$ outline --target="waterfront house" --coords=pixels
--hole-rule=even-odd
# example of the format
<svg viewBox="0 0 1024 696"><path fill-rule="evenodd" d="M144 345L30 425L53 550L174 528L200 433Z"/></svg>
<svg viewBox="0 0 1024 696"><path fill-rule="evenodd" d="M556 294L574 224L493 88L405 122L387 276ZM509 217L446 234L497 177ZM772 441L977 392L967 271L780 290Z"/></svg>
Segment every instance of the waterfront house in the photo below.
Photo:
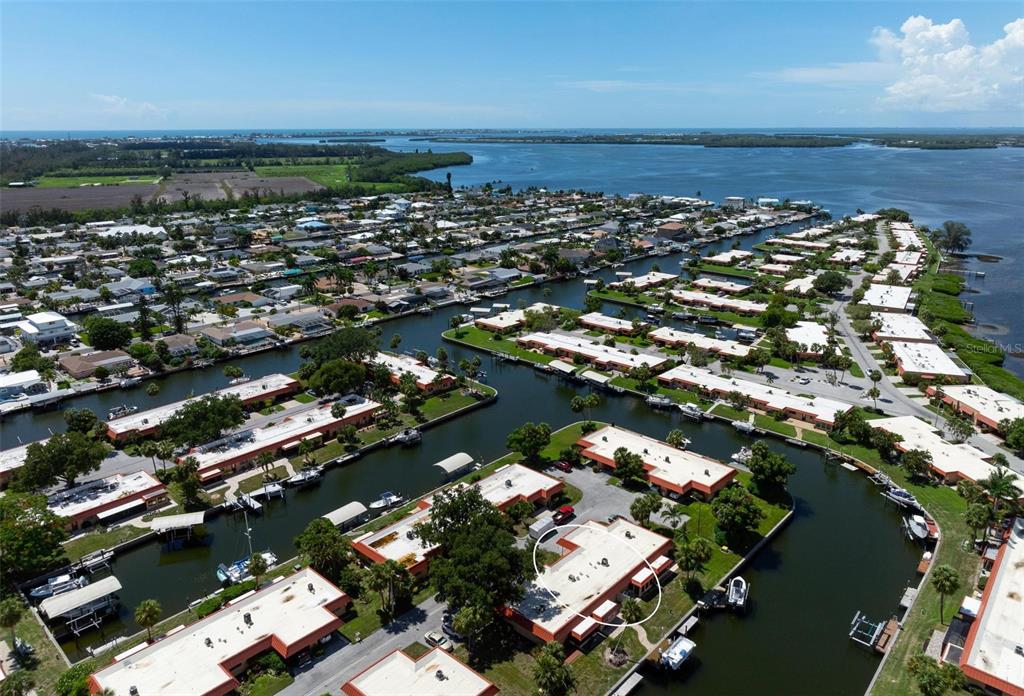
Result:
<svg viewBox="0 0 1024 696"><path fill-rule="evenodd" d="M63 520L69 530L86 529L98 524L108 524L126 516L159 508L168 501L166 486L146 471L139 471L131 474L117 474L62 490L50 496L47 501L48 508Z"/></svg>
<svg viewBox="0 0 1024 696"><path fill-rule="evenodd" d="M1005 420L1013 421L1024 417L1024 403L1012 396L998 392L985 385L938 385L928 387L927 392L930 396L936 396L956 411L971 418L977 427L990 432L999 432L999 423Z"/></svg>
<svg viewBox="0 0 1024 696"><path fill-rule="evenodd" d="M111 374L124 372L135 366L135 361L129 354L121 350L109 350L80 354L76 353L64 354L57 360L61 369L77 380L91 377L101 366Z"/></svg>
<svg viewBox="0 0 1024 696"><path fill-rule="evenodd" d="M403 374L411 374L416 381L416 385L421 391L433 393L450 389L456 381L453 376L431 368L414 358L409 356L379 352L370 361L384 366L390 371L392 384L399 384Z"/></svg>

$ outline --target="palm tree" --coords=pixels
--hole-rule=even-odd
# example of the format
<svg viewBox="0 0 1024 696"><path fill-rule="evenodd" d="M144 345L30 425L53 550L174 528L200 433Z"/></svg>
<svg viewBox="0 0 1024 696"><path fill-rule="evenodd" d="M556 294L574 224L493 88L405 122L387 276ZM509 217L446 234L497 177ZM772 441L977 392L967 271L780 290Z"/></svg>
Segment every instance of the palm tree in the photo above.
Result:
<svg viewBox="0 0 1024 696"><path fill-rule="evenodd" d="M137 624L146 629L147 633L147 641L151 641L151 633L152 627L158 623L162 613L162 607L155 599L145 599L135 608L134 617Z"/></svg>
<svg viewBox="0 0 1024 696"><path fill-rule="evenodd" d="M672 529L681 534L685 537L686 533L686 529L685 522L688 517L686 507L681 504L677 504L666 508L662 513L663 517Z"/></svg>
<svg viewBox="0 0 1024 696"><path fill-rule="evenodd" d="M15 638L15 628L21 619L23 614L23 607L16 597L10 596L0 602L0 627L10 630L10 645L12 648L16 645Z"/></svg>
<svg viewBox="0 0 1024 696"><path fill-rule="evenodd" d="M987 505L979 503L970 503L962 515L965 523L972 530L972 543L976 543L977 539L978 531L987 528L992 519L991 515L991 511Z"/></svg>
<svg viewBox="0 0 1024 696"><path fill-rule="evenodd" d="M1003 503L1007 503L1016 499L1020 496L1020 491L1015 484L1016 474L1007 468L1005 456L998 454L992 458L996 468L990 475L978 482L993 501L992 518L997 522L1000 518L1000 509Z"/></svg>
<svg viewBox="0 0 1024 696"><path fill-rule="evenodd" d="M153 467L154 475L156 472L156 458L159 453L159 449L157 443L152 440L147 440L140 446L140 453L144 456L150 456Z"/></svg>
<svg viewBox="0 0 1024 696"><path fill-rule="evenodd" d="M952 594L958 590L961 584L961 581L955 569L947 565L940 565L932 571L931 585L940 596L940 623L944 621L944 600L945 596Z"/></svg>
<svg viewBox="0 0 1024 696"><path fill-rule="evenodd" d="M255 583L255 588L258 589L260 585L260 577L268 571L268 565L266 560L262 553L254 553L249 561L247 571L253 576Z"/></svg>
<svg viewBox="0 0 1024 696"><path fill-rule="evenodd" d="M621 605L620 614L625 622L630 624L634 624L640 621L643 617L643 610L637 599L631 597L624 600Z"/></svg>
<svg viewBox="0 0 1024 696"><path fill-rule="evenodd" d="M174 442L170 440L161 440L157 442L157 452L156 456L161 460L164 469L166 469L166 462L171 460L174 454L175 446Z"/></svg>

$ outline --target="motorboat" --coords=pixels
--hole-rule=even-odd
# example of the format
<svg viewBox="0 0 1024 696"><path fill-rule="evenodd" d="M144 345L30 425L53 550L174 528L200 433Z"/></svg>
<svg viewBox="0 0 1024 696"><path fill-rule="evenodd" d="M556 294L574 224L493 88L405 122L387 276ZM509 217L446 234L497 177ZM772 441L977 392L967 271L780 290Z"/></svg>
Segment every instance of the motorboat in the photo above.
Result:
<svg viewBox="0 0 1024 696"><path fill-rule="evenodd" d="M219 564L216 573L218 580L224 583L239 583L251 577L249 570L250 556L240 559L229 565ZM276 565L278 559L275 553L268 550L260 553L266 563L268 569Z"/></svg>
<svg viewBox="0 0 1024 696"><path fill-rule="evenodd" d="M912 540L919 541L924 541L930 536L930 532L926 519L921 515L912 515L904 518L903 525L908 537Z"/></svg>
<svg viewBox="0 0 1024 696"><path fill-rule="evenodd" d="M922 508L914 496L909 492L897 486L891 486L881 494L902 507L918 510Z"/></svg>
<svg viewBox="0 0 1024 696"><path fill-rule="evenodd" d="M732 424L735 429L741 432L746 433L750 433L754 432L756 428L753 424L748 421L733 421Z"/></svg>
<svg viewBox="0 0 1024 696"><path fill-rule="evenodd" d="M132 377L130 378L124 378L120 380L118 384L120 388L126 389L137 385L141 383L141 377Z"/></svg>
<svg viewBox="0 0 1024 696"><path fill-rule="evenodd" d="M107 419L110 420L130 415L138 411L138 406L122 404L109 410L107 414Z"/></svg>
<svg viewBox="0 0 1024 696"><path fill-rule="evenodd" d="M394 436L393 436L392 441L405 446L409 446L417 444L421 441L422 436L419 430L414 428L406 428Z"/></svg>
<svg viewBox="0 0 1024 696"><path fill-rule="evenodd" d="M731 456L731 460L740 464L746 464L752 456L752 449L748 447L743 447Z"/></svg>
<svg viewBox="0 0 1024 696"><path fill-rule="evenodd" d="M696 647L695 642L681 635L674 639L668 647L660 650L659 663L663 666L676 670L680 668L692 654Z"/></svg>
<svg viewBox="0 0 1024 696"><path fill-rule="evenodd" d="M297 473L285 480L286 485L300 487L312 485L319 483L322 477L324 469L322 466L311 466L303 469Z"/></svg>
<svg viewBox="0 0 1024 696"><path fill-rule="evenodd" d="M75 577L68 574L64 574L50 578L47 582L32 589L29 593L30 597L34 599L43 599L81 588L88 585L89 581L87 577Z"/></svg>
<svg viewBox="0 0 1024 696"><path fill-rule="evenodd" d="M729 606L736 609L744 609L747 602L749 591L749 584L740 576L736 576L730 580L728 587L728 597L727 601Z"/></svg>
<svg viewBox="0 0 1024 696"><path fill-rule="evenodd" d="M697 404L691 403L684 403L679 406L681 413L685 416L695 420L701 420L705 418L706 414Z"/></svg>
<svg viewBox="0 0 1024 696"><path fill-rule="evenodd" d="M670 408L674 403L671 399L665 396L657 395L652 395L647 397L645 401L647 405L653 408Z"/></svg>
<svg viewBox="0 0 1024 696"><path fill-rule="evenodd" d="M369 508L377 510L387 509L399 505L404 501L404 497L396 494L390 491L385 491L381 493L379 498L369 504Z"/></svg>
<svg viewBox="0 0 1024 696"><path fill-rule="evenodd" d="M243 375L238 377L234 378L229 381L229 385L236 385L244 383L252 380L252 377L247 376Z"/></svg>

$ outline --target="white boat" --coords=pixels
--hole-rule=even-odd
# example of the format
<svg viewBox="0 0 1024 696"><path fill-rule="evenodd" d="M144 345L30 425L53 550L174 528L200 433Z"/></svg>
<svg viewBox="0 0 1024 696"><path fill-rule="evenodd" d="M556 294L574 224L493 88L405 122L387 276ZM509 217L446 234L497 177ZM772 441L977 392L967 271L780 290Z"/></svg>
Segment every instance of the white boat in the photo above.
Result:
<svg viewBox="0 0 1024 696"><path fill-rule="evenodd" d="M701 407L694 403L679 403L679 409L685 417L693 419L695 421L700 421L707 416Z"/></svg>
<svg viewBox="0 0 1024 696"><path fill-rule="evenodd" d="M733 421L732 424L735 429L741 432L750 433L755 431L755 426L748 421Z"/></svg>
<svg viewBox="0 0 1024 696"><path fill-rule="evenodd" d="M918 510L922 508L914 496L909 492L897 486L892 486L882 493L883 496L903 507Z"/></svg>
<svg viewBox="0 0 1024 696"><path fill-rule="evenodd" d="M138 410L138 407L134 405L126 405L122 404L109 410L107 416L108 420L112 420L118 418L133 414Z"/></svg>
<svg viewBox="0 0 1024 696"><path fill-rule="evenodd" d="M142 382L140 377L133 377L131 378L124 378L119 381L119 388L129 388L137 385Z"/></svg>
<svg viewBox="0 0 1024 696"><path fill-rule="evenodd" d="M246 557L235 562L228 566L219 563L216 573L217 577L221 582L238 583L252 577L248 569L249 567L250 557ZM272 551L265 551L260 553L266 563L268 569L277 564L277 556Z"/></svg>
<svg viewBox="0 0 1024 696"><path fill-rule="evenodd" d="M302 470L285 480L286 484L299 487L303 486L312 485L319 482L322 477L324 469L322 466L312 466Z"/></svg>
<svg viewBox="0 0 1024 696"><path fill-rule="evenodd" d="M752 455L752 449L747 447L743 447L731 456L731 460L740 464L746 464Z"/></svg>
<svg viewBox="0 0 1024 696"><path fill-rule="evenodd" d="M912 515L903 519L903 525L908 537L912 540L923 541L929 537L929 529L926 521L924 517L920 515Z"/></svg>
<svg viewBox="0 0 1024 696"><path fill-rule="evenodd" d="M647 405L653 408L670 408L674 403L671 399L665 396L655 395L647 397L645 401Z"/></svg>
<svg viewBox="0 0 1024 696"><path fill-rule="evenodd" d="M266 483L259 488L253 491L250 495L254 498L264 497L268 499L275 497L284 497L284 488L279 482L271 482L270 483Z"/></svg>
<svg viewBox="0 0 1024 696"><path fill-rule="evenodd" d="M740 576L735 576L730 582L728 588L728 597L727 601L729 606L737 609L741 609L745 608L747 602L749 591L749 586L745 579Z"/></svg>
<svg viewBox="0 0 1024 696"><path fill-rule="evenodd" d="M63 574L51 578L45 583L32 589L28 594L34 599L44 599L52 596L57 595L86 586L89 582L88 578L84 577L74 577L67 574Z"/></svg>
<svg viewBox="0 0 1024 696"><path fill-rule="evenodd" d="M406 428L391 438L393 442L407 446L416 444L420 442L422 438L420 431L414 428Z"/></svg>
<svg viewBox="0 0 1024 696"><path fill-rule="evenodd" d="M696 648L696 644L691 640L683 636L678 636L668 647L659 651L660 655L660 664L674 670L679 669L691 655Z"/></svg>
<svg viewBox="0 0 1024 696"><path fill-rule="evenodd" d="M378 510L387 509L399 505L404 501L404 497L396 494L390 491L383 491L377 500L370 503L368 508Z"/></svg>

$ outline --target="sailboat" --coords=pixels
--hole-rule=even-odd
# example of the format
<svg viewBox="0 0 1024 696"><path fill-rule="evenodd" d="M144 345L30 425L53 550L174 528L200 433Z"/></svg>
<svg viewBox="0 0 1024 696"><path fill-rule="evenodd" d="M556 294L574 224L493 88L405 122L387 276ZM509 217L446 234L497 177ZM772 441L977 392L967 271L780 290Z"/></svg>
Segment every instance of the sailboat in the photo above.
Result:
<svg viewBox="0 0 1024 696"><path fill-rule="evenodd" d="M219 581L223 583L239 583L250 577L249 568L250 561L253 556L252 541L252 531L248 524L247 512L243 509L245 528L245 535L247 539L249 554L245 557L227 565L223 563L217 564L216 575ZM260 553L266 563L268 569L277 563L277 556L271 551L267 550Z"/></svg>

